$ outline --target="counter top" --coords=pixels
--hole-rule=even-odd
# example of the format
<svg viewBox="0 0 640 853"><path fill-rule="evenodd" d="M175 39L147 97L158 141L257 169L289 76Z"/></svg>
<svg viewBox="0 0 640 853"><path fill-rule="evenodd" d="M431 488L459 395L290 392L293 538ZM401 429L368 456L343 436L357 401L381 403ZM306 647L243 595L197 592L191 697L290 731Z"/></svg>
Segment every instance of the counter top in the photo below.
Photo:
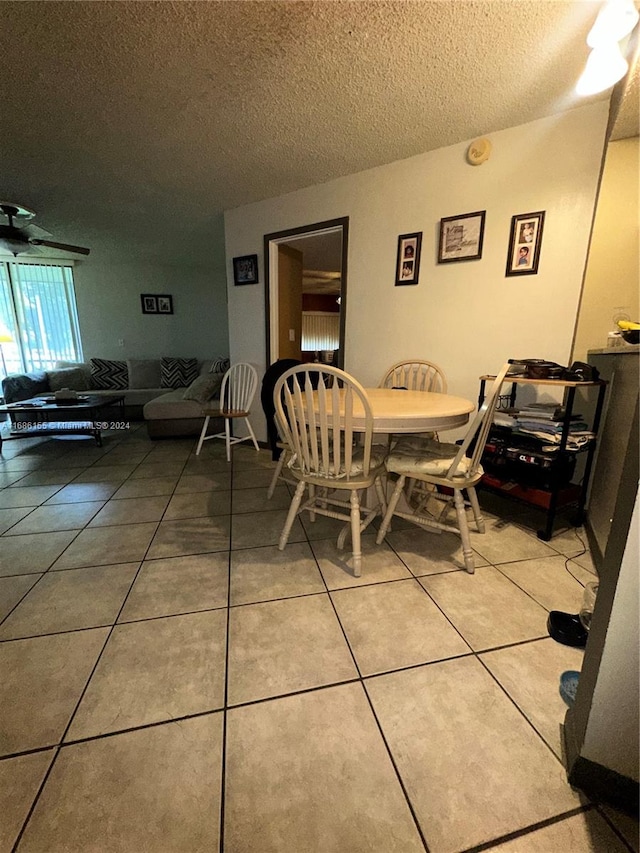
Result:
<svg viewBox="0 0 640 853"><path fill-rule="evenodd" d="M609 347L598 349L590 349L587 354L589 358L594 355L625 355L639 353L640 351L640 344L626 344L625 342L624 346Z"/></svg>

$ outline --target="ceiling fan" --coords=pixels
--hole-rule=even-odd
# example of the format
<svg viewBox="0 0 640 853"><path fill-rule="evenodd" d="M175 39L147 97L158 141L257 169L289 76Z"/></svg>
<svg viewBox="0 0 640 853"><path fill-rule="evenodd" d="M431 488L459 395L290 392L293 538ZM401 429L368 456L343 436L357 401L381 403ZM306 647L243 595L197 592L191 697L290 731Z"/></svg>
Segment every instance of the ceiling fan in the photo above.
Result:
<svg viewBox="0 0 640 853"><path fill-rule="evenodd" d="M88 256L90 250L87 248L51 241L45 238L52 236L49 232L29 222L36 216L36 212L16 203L0 201L0 214L8 219L8 224L0 224L0 249L6 250L17 256L28 252L34 246L43 246ZM14 224L15 219L19 224Z"/></svg>

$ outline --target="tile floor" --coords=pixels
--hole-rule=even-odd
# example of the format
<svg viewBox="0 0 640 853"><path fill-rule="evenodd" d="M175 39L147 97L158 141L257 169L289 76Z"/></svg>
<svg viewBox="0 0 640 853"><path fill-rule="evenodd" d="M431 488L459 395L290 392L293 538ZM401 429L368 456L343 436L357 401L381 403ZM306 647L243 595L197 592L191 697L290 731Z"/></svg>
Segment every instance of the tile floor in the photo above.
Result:
<svg viewBox="0 0 640 853"><path fill-rule="evenodd" d="M555 643L545 631L548 609L577 610L593 567L573 531L543 543L526 527L531 515L511 505L511 522L488 513L488 533L473 536L478 569L473 577L461 570L457 539L397 523L382 547L365 535L363 577L355 579L335 545L337 521L297 521L285 552L276 547L290 497L286 485L279 486L272 501L265 500L272 469L269 453L238 445L231 466L225 462L222 442L210 442L196 458L195 440L149 441L142 424L125 433L109 433L101 449L85 438L5 442L0 472L0 853L223 851L227 853L333 853L496 850L505 853L564 853L637 851L637 824L608 808L596 807L568 786L562 765L560 727L566 709L558 694L559 674L581 666L581 652Z"/></svg>

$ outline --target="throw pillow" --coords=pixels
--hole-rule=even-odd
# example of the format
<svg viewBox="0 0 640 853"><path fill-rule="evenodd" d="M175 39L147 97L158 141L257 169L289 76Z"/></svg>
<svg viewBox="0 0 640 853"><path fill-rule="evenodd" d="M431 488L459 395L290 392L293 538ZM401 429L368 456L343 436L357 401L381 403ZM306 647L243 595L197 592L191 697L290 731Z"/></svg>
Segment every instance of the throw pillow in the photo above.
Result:
<svg viewBox="0 0 640 853"><path fill-rule="evenodd" d="M211 370L212 373L217 373L224 374L229 369L230 365L230 359L227 357L219 357L214 359L212 363Z"/></svg>
<svg viewBox="0 0 640 853"><path fill-rule="evenodd" d="M83 367L68 367L70 368L55 369L51 371L47 371L47 376L49 383L49 387L52 392L64 389L70 389L78 391L84 391L89 389L90 387L86 371Z"/></svg>
<svg viewBox="0 0 640 853"><path fill-rule="evenodd" d="M153 389L161 387L161 368L159 359L129 359L127 361L129 380L129 388L134 389Z"/></svg>
<svg viewBox="0 0 640 853"><path fill-rule="evenodd" d="M217 395L220 389L223 377L223 374L210 373L196 378L184 392L183 399L188 400L193 400L201 404L204 404Z"/></svg>
<svg viewBox="0 0 640 853"><path fill-rule="evenodd" d="M198 377L198 360L195 358L183 358L161 357L161 387L173 389L187 387Z"/></svg>
<svg viewBox="0 0 640 853"><path fill-rule="evenodd" d="M110 390L126 390L128 387L128 374L127 365L125 361L94 358L91 361L91 377L93 387L97 389Z"/></svg>

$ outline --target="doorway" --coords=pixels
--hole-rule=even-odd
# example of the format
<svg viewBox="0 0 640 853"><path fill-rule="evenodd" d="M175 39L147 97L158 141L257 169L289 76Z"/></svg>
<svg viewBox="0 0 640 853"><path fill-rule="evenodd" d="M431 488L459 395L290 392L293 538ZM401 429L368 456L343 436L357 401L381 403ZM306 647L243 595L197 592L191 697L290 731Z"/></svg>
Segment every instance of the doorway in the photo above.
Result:
<svg viewBox="0 0 640 853"><path fill-rule="evenodd" d="M301 361L312 361L319 359L343 368L345 360L345 344L348 235L348 217L344 217L265 235L264 240L265 276L267 366L282 358L295 358Z"/></svg>

